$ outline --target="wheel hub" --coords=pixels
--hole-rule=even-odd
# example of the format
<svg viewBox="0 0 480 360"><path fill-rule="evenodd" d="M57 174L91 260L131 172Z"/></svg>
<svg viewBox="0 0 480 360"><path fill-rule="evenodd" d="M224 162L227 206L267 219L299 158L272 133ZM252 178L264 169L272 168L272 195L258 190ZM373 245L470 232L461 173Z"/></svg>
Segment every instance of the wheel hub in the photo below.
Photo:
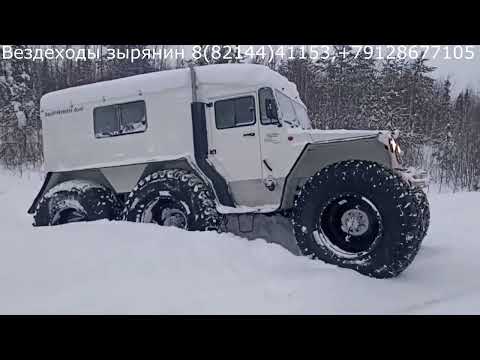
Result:
<svg viewBox="0 0 480 360"><path fill-rule="evenodd" d="M180 228L185 229L187 225L187 218L186 216L181 210L173 208L165 208L162 212L161 218L164 226L172 226Z"/></svg>
<svg viewBox="0 0 480 360"><path fill-rule="evenodd" d="M368 216L364 211L357 209L350 209L343 214L341 218L341 229L349 235L356 236L360 236L364 234L368 231L370 223L369 222Z"/></svg>
<svg viewBox="0 0 480 360"><path fill-rule="evenodd" d="M364 255L372 250L377 242L382 233L382 222L380 213L374 204L365 197L359 194L349 193L344 193L330 200L320 213L318 225L318 231L314 235L316 241L321 245L327 246L338 256L352 258Z"/></svg>
<svg viewBox="0 0 480 360"><path fill-rule="evenodd" d="M53 216L52 221L52 225L60 225L77 222L85 221L86 217L85 213L76 209L71 208L67 208L58 212Z"/></svg>

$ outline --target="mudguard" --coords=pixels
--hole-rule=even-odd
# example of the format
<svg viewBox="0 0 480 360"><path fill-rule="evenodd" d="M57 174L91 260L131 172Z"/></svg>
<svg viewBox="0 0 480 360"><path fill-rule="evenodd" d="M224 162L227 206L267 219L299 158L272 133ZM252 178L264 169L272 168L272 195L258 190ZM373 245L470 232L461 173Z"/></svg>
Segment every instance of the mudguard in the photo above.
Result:
<svg viewBox="0 0 480 360"><path fill-rule="evenodd" d="M114 189L99 169L86 169L84 170L80 170L60 172L49 172L47 173L43 184L41 188L27 212L29 214L35 213L36 207L42 196L47 192L53 187L62 182L70 180L80 179L93 181L103 185L107 187L107 188Z"/></svg>
<svg viewBox="0 0 480 360"><path fill-rule="evenodd" d="M297 160L287 176L283 190L280 210L292 208L295 195L305 182L309 178L326 166L339 162L347 160L367 160L374 161L388 168L392 168L392 156L387 146L378 140L378 135L370 135L351 139L307 143Z"/></svg>
<svg viewBox="0 0 480 360"><path fill-rule="evenodd" d="M27 212L28 214L32 214L35 212L35 208L40 199L43 195L44 194L52 176L52 172L48 172L46 175L45 179L41 188Z"/></svg>

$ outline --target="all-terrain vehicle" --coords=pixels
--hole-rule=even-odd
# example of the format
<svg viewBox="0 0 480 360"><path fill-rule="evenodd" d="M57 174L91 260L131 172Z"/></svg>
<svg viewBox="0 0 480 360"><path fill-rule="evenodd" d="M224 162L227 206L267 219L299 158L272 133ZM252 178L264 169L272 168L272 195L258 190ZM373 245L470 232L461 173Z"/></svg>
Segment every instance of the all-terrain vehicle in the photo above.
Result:
<svg viewBox="0 0 480 360"><path fill-rule="evenodd" d="M241 64L221 64L158 72L71 88L46 94L41 100L46 180L28 212L34 215L34 226L43 226L104 219L154 223L196 231L213 230L232 231L232 223L240 228L257 214L281 217L289 223L300 253L377 278L396 277L412 262L418 251L429 225L429 205L421 187L426 184L425 174L403 170L398 161L399 148L394 136L387 131L314 130L295 85L279 74L264 66Z"/></svg>

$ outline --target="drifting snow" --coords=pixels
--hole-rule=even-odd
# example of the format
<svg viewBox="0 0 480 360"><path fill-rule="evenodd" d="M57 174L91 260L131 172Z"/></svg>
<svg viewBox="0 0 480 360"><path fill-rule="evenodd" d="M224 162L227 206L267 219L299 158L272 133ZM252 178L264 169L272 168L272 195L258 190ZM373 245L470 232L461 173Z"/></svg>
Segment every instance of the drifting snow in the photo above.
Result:
<svg viewBox="0 0 480 360"><path fill-rule="evenodd" d="M377 314L436 313L480 313L480 262L478 256L480 249L477 233L479 193L431 194L432 226L421 251L412 265L399 278L387 280L372 279L351 271L293 255L282 247L259 239L251 241L228 234L190 232L153 225L103 221L46 228L33 228L31 218L26 211L41 185L41 176L32 172L21 178L0 171L0 314L344 314L373 313Z"/></svg>

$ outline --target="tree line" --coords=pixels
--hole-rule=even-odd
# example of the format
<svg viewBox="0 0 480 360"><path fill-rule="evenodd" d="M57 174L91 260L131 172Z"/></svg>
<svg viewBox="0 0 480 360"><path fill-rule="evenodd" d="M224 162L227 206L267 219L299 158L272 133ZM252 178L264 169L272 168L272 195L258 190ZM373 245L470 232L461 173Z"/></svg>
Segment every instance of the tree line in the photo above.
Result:
<svg viewBox="0 0 480 360"><path fill-rule="evenodd" d="M356 56L349 46L333 46L335 61L327 59L316 60L299 53L287 59L276 57L270 63L260 57L249 61L266 65L283 75L296 84L301 98L308 108L314 127L318 129L379 129L400 131L399 143L403 151L402 160L408 166L427 168L433 181L456 190L478 190L480 174L480 97L471 89L464 89L452 96L452 85L449 79L436 80L432 75L435 68L429 65L428 59L407 60L397 59L385 61L362 55ZM39 115L39 101L43 94L64 88L151 72L186 67L189 63L183 59L141 58L134 60L128 59L108 58L103 46L93 45L84 45L85 52L89 49L99 52L101 56L94 59L43 59L39 61L12 58L5 59L0 55L0 163L9 168L34 167L43 163L41 122ZM145 49L146 45L112 45L108 47L124 51L130 49ZM167 45L147 45L155 51L166 51ZM224 60L220 58L217 62L243 62L238 60ZM28 45L17 45L12 48L26 49ZM206 65L200 58L195 65ZM67 50L70 45L55 45Z"/></svg>

